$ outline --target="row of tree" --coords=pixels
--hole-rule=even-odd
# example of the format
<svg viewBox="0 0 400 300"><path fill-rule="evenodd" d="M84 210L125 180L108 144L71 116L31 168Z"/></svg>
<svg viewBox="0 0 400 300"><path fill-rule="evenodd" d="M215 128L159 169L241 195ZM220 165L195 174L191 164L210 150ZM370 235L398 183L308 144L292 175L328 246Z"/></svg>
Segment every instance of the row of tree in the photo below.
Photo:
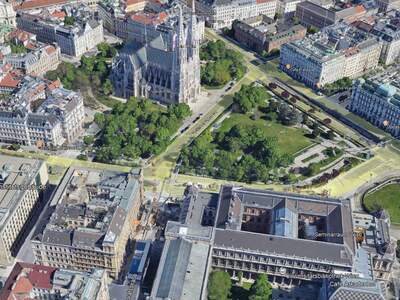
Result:
<svg viewBox="0 0 400 300"><path fill-rule="evenodd" d="M116 104L110 114L95 113L95 121L102 130L101 137L98 142L99 144L96 151L96 160L103 162L111 162L118 159L135 159L139 157L145 158L155 154L161 153L171 142L171 138L182 124L182 120L191 114L190 107L186 104L172 104L165 111L147 99L137 99L132 97L125 103L120 103Z"/></svg>
<svg viewBox="0 0 400 300"><path fill-rule="evenodd" d="M208 288L208 300L226 300L231 299L232 291L232 281L229 274L223 271L213 271L210 275L209 279ZM248 299L251 300L270 300L272 297L272 287L267 278L266 274L260 274L251 286ZM242 276L239 272L239 276Z"/></svg>
<svg viewBox="0 0 400 300"><path fill-rule="evenodd" d="M348 77L344 77L330 84L326 84L323 89L324 89L324 93L328 94L326 95L331 95L336 93L348 90L352 87L352 79Z"/></svg>
<svg viewBox="0 0 400 300"><path fill-rule="evenodd" d="M200 59L208 62L201 67L201 83L210 86L220 86L225 84L234 78L239 79L243 77L246 71L246 68L242 62L243 60L241 54L231 49L227 49L224 42L220 40L216 41L210 41L200 49Z"/></svg>

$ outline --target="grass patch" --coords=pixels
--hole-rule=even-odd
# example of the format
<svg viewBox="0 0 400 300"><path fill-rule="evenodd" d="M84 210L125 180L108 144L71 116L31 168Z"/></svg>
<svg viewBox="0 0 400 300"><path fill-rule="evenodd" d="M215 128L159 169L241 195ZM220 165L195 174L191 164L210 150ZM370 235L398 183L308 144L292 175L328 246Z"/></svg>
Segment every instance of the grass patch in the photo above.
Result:
<svg viewBox="0 0 400 300"><path fill-rule="evenodd" d="M363 202L364 206L368 212L373 212L382 208L388 211L392 222L396 223L400 223L400 184L390 184L379 189L375 191L370 194L368 194L364 197Z"/></svg>
<svg viewBox="0 0 400 300"><path fill-rule="evenodd" d="M315 153L310 156L302 160L301 162L304 163L308 162L313 159L319 156L319 154L317 153Z"/></svg>
<svg viewBox="0 0 400 300"><path fill-rule="evenodd" d="M96 97L99 102L108 107L112 108L117 104L122 102L108 96L102 95L97 95L97 97Z"/></svg>
<svg viewBox="0 0 400 300"><path fill-rule="evenodd" d="M319 162L313 163L308 167L312 169L311 175L313 175L317 174L327 168L327 166L334 162L336 160L340 158L343 154L343 150L336 148L334 149L335 153L330 155L328 153L326 148L323 152L327 157Z"/></svg>
<svg viewBox="0 0 400 300"><path fill-rule="evenodd" d="M252 120L249 115L234 113L231 116L223 121L218 131L224 132L228 132L233 126L239 124L256 126L262 129L268 137L278 137L278 145L282 153L287 153L292 155L309 146L314 142L305 136L308 131L294 127L290 127L282 125L273 120L269 121L260 118L256 120Z"/></svg>

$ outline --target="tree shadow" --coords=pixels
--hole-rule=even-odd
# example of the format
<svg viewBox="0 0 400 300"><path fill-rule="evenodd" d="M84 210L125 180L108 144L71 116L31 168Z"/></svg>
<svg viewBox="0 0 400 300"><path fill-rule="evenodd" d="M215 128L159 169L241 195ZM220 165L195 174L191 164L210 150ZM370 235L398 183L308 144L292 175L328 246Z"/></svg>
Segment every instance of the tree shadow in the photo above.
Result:
<svg viewBox="0 0 400 300"><path fill-rule="evenodd" d="M234 285L232 285L231 292L231 299L234 300L248 300L250 295L250 291L240 286Z"/></svg>

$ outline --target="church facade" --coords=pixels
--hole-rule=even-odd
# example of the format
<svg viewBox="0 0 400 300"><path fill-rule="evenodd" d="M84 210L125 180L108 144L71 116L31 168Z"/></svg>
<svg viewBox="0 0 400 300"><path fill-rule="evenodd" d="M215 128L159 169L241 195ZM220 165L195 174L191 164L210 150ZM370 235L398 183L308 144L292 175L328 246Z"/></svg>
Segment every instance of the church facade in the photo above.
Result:
<svg viewBox="0 0 400 300"><path fill-rule="evenodd" d="M154 14L143 13L140 18L135 14L130 21L142 23L144 42L128 41L113 62L111 77L113 83L116 96L126 98L133 97L146 97L164 104L181 103L190 103L198 97L200 90L199 30L204 24L196 16L194 10L190 12L187 8L176 5L161 16Z"/></svg>

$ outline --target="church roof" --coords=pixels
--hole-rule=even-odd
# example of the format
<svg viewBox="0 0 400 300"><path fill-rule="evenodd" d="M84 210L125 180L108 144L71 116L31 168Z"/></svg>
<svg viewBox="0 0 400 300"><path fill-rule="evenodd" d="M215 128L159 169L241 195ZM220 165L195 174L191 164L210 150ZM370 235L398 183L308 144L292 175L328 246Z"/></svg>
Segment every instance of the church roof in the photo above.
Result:
<svg viewBox="0 0 400 300"><path fill-rule="evenodd" d="M136 68L149 64L157 64L160 68L170 70L172 69L173 61L173 52L168 50L166 44L160 34L158 37L152 40L149 44L145 45L140 45L133 43L128 44L123 48L121 52L131 57L132 61Z"/></svg>

